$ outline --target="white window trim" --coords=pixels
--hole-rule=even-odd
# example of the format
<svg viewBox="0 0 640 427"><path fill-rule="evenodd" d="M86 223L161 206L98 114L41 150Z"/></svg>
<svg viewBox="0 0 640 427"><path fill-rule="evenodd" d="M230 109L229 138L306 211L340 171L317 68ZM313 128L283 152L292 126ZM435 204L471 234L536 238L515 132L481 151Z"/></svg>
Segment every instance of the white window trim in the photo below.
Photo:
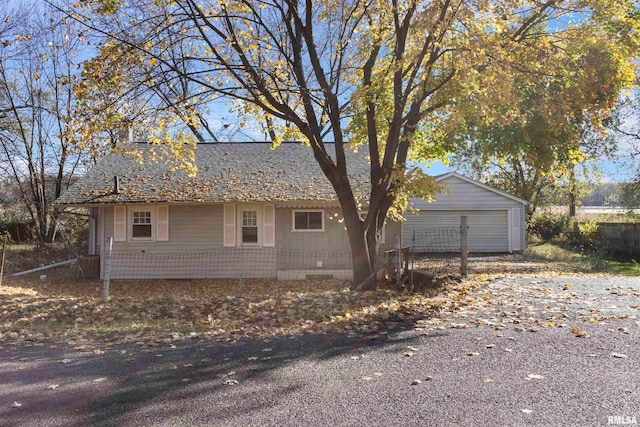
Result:
<svg viewBox="0 0 640 427"><path fill-rule="evenodd" d="M263 246L263 235L262 237L263 229L262 215L263 205L236 205L236 238L237 246L254 247L259 247ZM258 239L257 243L244 243L242 240L243 211L255 211L257 216L257 227Z"/></svg>
<svg viewBox="0 0 640 427"><path fill-rule="evenodd" d="M139 205L135 206L128 206L127 219L128 223L127 226L128 240L137 242L140 241L144 241L148 242L152 241L156 241L157 233L157 211L156 206L146 205ZM133 237L133 220L134 212L151 212L151 237Z"/></svg>
<svg viewBox="0 0 640 427"><path fill-rule="evenodd" d="M325 232L325 223L326 225L325 210L323 209L293 209L291 217L292 221L292 229L291 227L292 232L296 233L319 232ZM320 212L322 220L322 225L321 229L296 229L295 224L295 214L298 212Z"/></svg>

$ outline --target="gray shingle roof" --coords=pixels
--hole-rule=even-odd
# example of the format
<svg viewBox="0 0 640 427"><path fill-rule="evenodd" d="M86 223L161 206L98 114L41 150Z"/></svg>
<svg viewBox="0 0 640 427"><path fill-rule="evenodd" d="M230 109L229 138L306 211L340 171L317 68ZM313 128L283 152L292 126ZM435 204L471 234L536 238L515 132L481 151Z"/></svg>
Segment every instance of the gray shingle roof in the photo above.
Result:
<svg viewBox="0 0 640 427"><path fill-rule="evenodd" d="M115 203L168 202L278 201L329 201L336 200L335 192L314 158L311 148L297 143L285 143L272 151L269 143L224 143L198 145L195 151L196 163L198 170L196 177L188 177L183 170L171 171L171 165L161 159L156 162L148 160L152 155L149 144L135 144L146 161L139 163L134 156L117 153L107 155L60 196L55 203L59 205L79 205ZM367 197L369 189L369 162L366 157L366 150L353 151L347 150L349 177L357 197L360 201ZM119 176L119 194L113 194L115 175ZM327 149L333 156L335 148L329 143Z"/></svg>

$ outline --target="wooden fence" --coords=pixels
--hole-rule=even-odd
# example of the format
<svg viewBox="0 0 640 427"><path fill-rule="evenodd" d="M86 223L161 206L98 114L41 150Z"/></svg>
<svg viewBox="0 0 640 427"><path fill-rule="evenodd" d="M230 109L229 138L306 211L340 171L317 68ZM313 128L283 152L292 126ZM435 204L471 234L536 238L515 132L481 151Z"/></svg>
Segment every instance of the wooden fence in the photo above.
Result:
<svg viewBox="0 0 640 427"><path fill-rule="evenodd" d="M636 256L640 255L640 223L615 223L608 222L604 223L598 223L598 233L611 252L619 254L625 254L631 256Z"/></svg>

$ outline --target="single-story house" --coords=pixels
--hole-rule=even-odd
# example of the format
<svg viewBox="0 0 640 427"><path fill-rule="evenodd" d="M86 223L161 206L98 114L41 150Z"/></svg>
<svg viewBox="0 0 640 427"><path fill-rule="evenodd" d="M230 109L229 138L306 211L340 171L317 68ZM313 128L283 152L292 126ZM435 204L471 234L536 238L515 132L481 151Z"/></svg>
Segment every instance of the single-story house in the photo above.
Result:
<svg viewBox="0 0 640 427"><path fill-rule="evenodd" d="M418 251L422 247L424 251L438 251L438 243L433 235L425 242L421 241L422 235L432 230L451 228L459 228L461 215L467 216L468 236L468 247L470 252L481 253L503 253L520 252L526 249L525 224L525 211L526 201L514 196L471 179L455 172L450 172L436 177L437 183L442 185L444 192L435 195L435 202L422 199L410 199L409 206L402 229L402 238L403 246L411 246L415 235Z"/></svg>
<svg viewBox="0 0 640 427"><path fill-rule="evenodd" d="M107 155L65 191L56 201L57 206L90 209L89 255L99 259L99 276L117 279L165 278L182 279L209 278L256 278L303 279L311 274L349 279L352 275L350 248L339 205L332 187L321 171L310 148L297 143L286 143L272 151L270 143L240 143L198 144L195 150L196 177L191 177L158 154L153 145L141 143L134 145L141 158L120 152ZM445 227L459 230L461 215L468 216L468 245L471 252L515 252L524 250L524 201L455 173L449 173L436 178L447 190L432 202L413 198L403 223L387 222L380 240L379 255L394 248L397 237L402 237L402 247L411 246L414 235ZM357 152L347 150L349 174L356 198L365 206L369 191L369 163L364 149ZM446 237L448 247L459 248L459 235ZM428 245L438 245L438 241L431 236Z"/></svg>
<svg viewBox="0 0 640 427"><path fill-rule="evenodd" d="M90 231L89 254L100 258L100 277L107 275L112 279L171 278L180 279L242 277L276 277L282 279L302 279L310 275L327 275L344 278L352 277L350 248L339 205L332 187L321 171L310 148L297 143L284 143L273 151L269 143L242 143L198 144L195 150L196 177L191 177L162 160L150 160L157 156L151 144L134 144L144 160L140 163L135 156L118 153L107 155L65 191L55 202L59 207L88 208L90 213ZM347 151L350 178L357 198L365 202L369 192L369 163L364 150L356 151ZM384 227L379 253L392 249L401 228L400 223L390 223ZM107 250L111 240L112 251Z"/></svg>

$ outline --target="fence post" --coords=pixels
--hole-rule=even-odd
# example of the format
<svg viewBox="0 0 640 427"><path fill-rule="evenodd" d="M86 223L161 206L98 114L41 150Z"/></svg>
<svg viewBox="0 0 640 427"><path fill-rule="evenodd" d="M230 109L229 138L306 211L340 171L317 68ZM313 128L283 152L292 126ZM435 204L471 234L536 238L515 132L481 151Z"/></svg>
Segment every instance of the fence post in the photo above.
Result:
<svg viewBox="0 0 640 427"><path fill-rule="evenodd" d="M113 237L110 237L108 242L105 261L105 271L103 289L103 297L108 300L109 297L109 291L111 268L112 257L113 241Z"/></svg>
<svg viewBox="0 0 640 427"><path fill-rule="evenodd" d="M460 235L461 241L461 245L460 249L461 253L461 276L465 277L467 276L468 262L468 243L467 239L468 235L467 216L461 216Z"/></svg>
<svg viewBox="0 0 640 427"><path fill-rule="evenodd" d="M417 231L413 230L412 235L412 243L410 251L411 262L410 279L410 289L414 290L413 289L414 285L414 274L413 274L415 266L415 241L416 237L415 236L416 232Z"/></svg>
<svg viewBox="0 0 640 427"><path fill-rule="evenodd" d="M400 246L400 236L396 234L395 238L396 260L396 284L399 288L401 283L402 267L402 255Z"/></svg>
<svg viewBox="0 0 640 427"><path fill-rule="evenodd" d="M0 285L2 285L4 269L6 246L7 239L3 237L2 244L2 253L0 263Z"/></svg>

